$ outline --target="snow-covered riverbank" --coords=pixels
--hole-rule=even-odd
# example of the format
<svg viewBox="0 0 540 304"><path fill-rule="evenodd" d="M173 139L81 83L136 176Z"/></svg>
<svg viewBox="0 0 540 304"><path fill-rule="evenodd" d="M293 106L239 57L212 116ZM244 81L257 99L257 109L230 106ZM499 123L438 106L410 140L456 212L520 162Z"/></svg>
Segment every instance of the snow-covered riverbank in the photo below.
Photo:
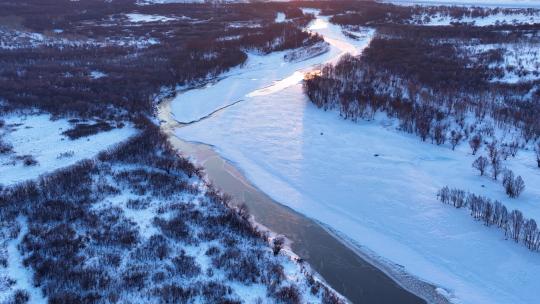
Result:
<svg viewBox="0 0 540 304"><path fill-rule="evenodd" d="M504 202L508 207L521 209L528 217L540 219L540 189L534 186L540 184L540 172L533 167L532 154L522 152L511 165L516 173L525 176L528 188L520 200L506 200L502 187L489 179L479 177L470 166L473 159L465 147L458 147L457 151L421 142L418 138L396 131L393 124L381 117L375 122L354 123L342 120L336 113L327 113L315 108L304 95L300 84L292 82L287 86L250 97L207 119L177 130L177 135L183 139L211 144L224 157L240 168L250 181L274 199L328 226L381 259L402 265L405 270L422 279L442 287L441 292L457 303L537 303L537 284L540 280L540 256L506 240L500 232L472 221L467 213L438 203L435 194L440 187L447 185L472 191ZM338 29L322 25L328 41L350 43ZM204 90L191 97L202 104L208 99ZM181 114L182 106L175 107L176 118Z"/></svg>
<svg viewBox="0 0 540 304"><path fill-rule="evenodd" d="M347 38L341 33L340 27L329 23L327 17L320 17L310 26L310 30L324 36L325 40L330 46L329 51L321 55L294 62L287 61L284 57L288 52L278 52L267 55L249 54L249 58L244 66L236 68L224 74L221 80L196 89L191 90L177 96L172 103L172 113L176 120L183 123L194 122L218 110L241 100L263 94L267 94L301 82L305 73L313 69L316 65L336 60L344 53L357 53L367 46L373 34L373 30L367 29L363 32L358 40Z"/></svg>
<svg viewBox="0 0 540 304"><path fill-rule="evenodd" d="M435 5L445 5L468 6L474 6L481 7L479 6L492 7L517 8L540 8L540 3L535 0L382 0L379 2L384 2L396 4L401 5L424 5L428 6Z"/></svg>

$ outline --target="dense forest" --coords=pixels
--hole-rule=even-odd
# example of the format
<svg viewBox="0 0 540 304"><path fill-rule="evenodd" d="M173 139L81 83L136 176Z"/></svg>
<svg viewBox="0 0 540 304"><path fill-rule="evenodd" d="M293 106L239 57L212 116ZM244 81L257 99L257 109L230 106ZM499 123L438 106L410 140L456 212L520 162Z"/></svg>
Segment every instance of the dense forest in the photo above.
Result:
<svg viewBox="0 0 540 304"><path fill-rule="evenodd" d="M303 15L301 10L278 4L186 4L138 5L133 1L113 1L105 3L93 0L76 2L67 0L53 1L30 0L0 3L0 30L5 38L1 40L0 55L0 98L3 112L19 109L35 108L60 116L109 119L130 119L140 113L152 114L155 99L166 92L172 93L177 86L186 86L198 81L212 78L229 69L245 62L248 52L266 53L296 48L313 44L322 41L321 37L307 33L302 28L313 16ZM160 21L132 23L127 16L131 13L166 16L171 19L167 22ZM278 11L285 13L290 22L275 23L274 19Z"/></svg>
<svg viewBox="0 0 540 304"><path fill-rule="evenodd" d="M336 108L345 119L372 119L377 112L383 112L399 121L399 128L404 131L417 134L423 141L428 140L439 145L449 143L454 147L461 142L470 140L476 136L483 139L479 144L500 139L495 134L500 130L509 135L500 145L526 147L540 138L540 122L537 118L540 108L539 80L516 82L505 82L501 75L511 73L519 75L526 79L527 73L535 73L527 70L527 63L519 62L514 64L505 57L504 46L513 45L526 49L539 44L538 36L530 34L540 30L540 26L519 26L508 32L506 26L496 27L449 26L431 27L386 24L378 27L376 36L361 57L344 56L335 66L327 65L306 77L304 84L305 92L314 104L326 110ZM482 51L487 45L498 46Z"/></svg>

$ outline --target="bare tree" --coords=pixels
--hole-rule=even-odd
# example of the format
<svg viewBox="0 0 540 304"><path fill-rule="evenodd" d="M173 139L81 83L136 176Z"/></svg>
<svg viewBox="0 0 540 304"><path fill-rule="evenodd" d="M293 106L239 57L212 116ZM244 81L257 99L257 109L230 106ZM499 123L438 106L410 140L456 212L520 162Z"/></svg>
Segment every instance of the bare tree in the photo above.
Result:
<svg viewBox="0 0 540 304"><path fill-rule="evenodd" d="M509 144L508 145L509 150L510 154L512 157L516 157L518 151L519 145L517 141L514 141Z"/></svg>
<svg viewBox="0 0 540 304"><path fill-rule="evenodd" d="M274 255L278 255L282 249L285 243L285 239L282 237L278 237L274 239L272 243L273 253Z"/></svg>
<svg viewBox="0 0 540 304"><path fill-rule="evenodd" d="M510 148L508 146L504 145L505 146L501 146L500 151L500 155L502 156L503 160L507 160L510 155L511 155Z"/></svg>
<svg viewBox="0 0 540 304"><path fill-rule="evenodd" d="M509 197L514 197L515 190L514 189L514 173L510 170L508 169L504 171L502 183L506 193Z"/></svg>
<svg viewBox="0 0 540 304"><path fill-rule="evenodd" d="M492 174L494 180L498 180L497 179L502 169L502 165L501 161L499 157L497 157L491 160Z"/></svg>
<svg viewBox="0 0 540 304"><path fill-rule="evenodd" d="M520 175L516 178L514 178L514 173L510 170L505 170L502 183L505 189L507 195L512 198L516 198L520 196L520 195L523 191L525 187L525 185L523 180Z"/></svg>
<svg viewBox="0 0 540 304"><path fill-rule="evenodd" d="M503 228L506 224L508 213L506 208L500 201L496 201L494 202L493 223L496 225L501 228Z"/></svg>
<svg viewBox="0 0 540 304"><path fill-rule="evenodd" d="M518 176L514 181L514 186L515 196L516 198L519 197L525 188L525 184L521 176Z"/></svg>
<svg viewBox="0 0 540 304"><path fill-rule="evenodd" d="M487 149L489 154L488 154L491 161L492 161L496 158L499 157L499 153L497 147L497 143L498 142L494 141L488 144L487 145Z"/></svg>
<svg viewBox="0 0 540 304"><path fill-rule="evenodd" d="M450 200L450 190L447 185L441 189L439 191L437 194L438 197L441 202L445 204L448 204Z"/></svg>
<svg viewBox="0 0 540 304"><path fill-rule="evenodd" d="M476 153L479 149L481 147L482 141L481 135L477 134L473 136L469 142L472 152L473 155L476 155Z"/></svg>
<svg viewBox="0 0 540 304"><path fill-rule="evenodd" d="M249 219L250 215L249 209L247 205L244 203L243 203L238 207L237 212L237 213L242 219L247 220Z"/></svg>
<svg viewBox="0 0 540 304"><path fill-rule="evenodd" d="M446 125L441 123L437 123L434 128L433 134L433 138L438 146L445 143L446 139L446 130L447 126Z"/></svg>
<svg viewBox="0 0 540 304"><path fill-rule="evenodd" d="M459 144L463 137L462 133L458 131L452 130L451 133L451 141L452 149L453 151L458 144Z"/></svg>
<svg viewBox="0 0 540 304"><path fill-rule="evenodd" d="M480 156L474 161L472 165L475 169L479 170L481 176L483 176L489 164L489 162L487 158L483 156Z"/></svg>
<svg viewBox="0 0 540 304"><path fill-rule="evenodd" d="M482 217L486 226L490 226L492 224L492 220L494 211L494 207L493 206L489 201L485 201L484 205L483 203L482 213Z"/></svg>
<svg viewBox="0 0 540 304"><path fill-rule="evenodd" d="M538 230L537 225L534 219L530 219L525 222L525 224L523 228L523 241L527 247L528 248L532 250L536 250L538 249L540 240L539 235L540 235Z"/></svg>
<svg viewBox="0 0 540 304"><path fill-rule="evenodd" d="M465 191L458 189L452 189L450 192L450 199L455 207L458 208L460 208L466 205L465 195Z"/></svg>

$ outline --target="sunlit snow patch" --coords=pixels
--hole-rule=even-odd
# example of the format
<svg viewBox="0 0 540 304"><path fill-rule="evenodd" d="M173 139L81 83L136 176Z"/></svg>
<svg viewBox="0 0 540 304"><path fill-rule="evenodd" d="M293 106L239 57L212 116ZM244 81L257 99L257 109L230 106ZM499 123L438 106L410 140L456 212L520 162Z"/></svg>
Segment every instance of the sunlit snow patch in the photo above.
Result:
<svg viewBox="0 0 540 304"><path fill-rule="evenodd" d="M107 148L128 138L136 133L135 128L128 126L73 140L67 138L61 133L71 128L70 124L66 119L50 120L50 115L43 114L39 115L14 115L0 118L5 121L5 126L0 129L2 140L13 146L13 152L8 154L0 155L0 184L8 185L36 178L40 175L75 163L83 159L91 158ZM14 158L28 155L35 159L38 164L26 165Z"/></svg>
<svg viewBox="0 0 540 304"><path fill-rule="evenodd" d="M175 20L175 18L165 17L167 16L153 15L134 13L129 13L131 14L126 14L130 22L136 23L143 22L164 22L171 21Z"/></svg>
<svg viewBox="0 0 540 304"><path fill-rule="evenodd" d="M281 23L286 21L286 15L284 13L280 12L278 12L275 20L276 23Z"/></svg>

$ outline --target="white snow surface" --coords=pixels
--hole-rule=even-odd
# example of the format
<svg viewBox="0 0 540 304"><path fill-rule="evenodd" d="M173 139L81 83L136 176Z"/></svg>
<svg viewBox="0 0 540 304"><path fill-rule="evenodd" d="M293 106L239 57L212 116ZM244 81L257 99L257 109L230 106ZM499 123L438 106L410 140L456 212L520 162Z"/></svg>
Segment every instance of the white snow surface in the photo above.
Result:
<svg viewBox="0 0 540 304"><path fill-rule="evenodd" d="M149 22L165 22L175 20L175 18L165 17L167 16L153 15L134 13L129 13L131 14L126 14L126 16L129 20L131 22L135 23L144 22L142 23Z"/></svg>
<svg viewBox="0 0 540 304"><path fill-rule="evenodd" d="M177 3L205 3L209 1L206 0L140 0L136 3L139 5L147 5L158 4ZM223 3L242 3L249 2L249 0L212 0L209 2Z"/></svg>
<svg viewBox="0 0 540 304"><path fill-rule="evenodd" d="M39 115L12 115L2 118L7 125L14 124L22 124L7 132L5 127L0 130L4 133L3 140L13 145L14 155L32 155L38 161L38 165L25 167L20 161L13 164L12 159L13 155L0 155L0 183L6 186L26 180L36 178L40 175L71 165L81 160L91 158L98 154L99 152L120 142L135 134L136 130L131 126L100 133L90 136L72 140L61 134L70 128L70 124L66 119L50 120L50 115L41 114Z"/></svg>
<svg viewBox="0 0 540 304"><path fill-rule="evenodd" d="M422 23L423 25L434 26L440 26L449 25L453 23L467 23L472 24L476 26L507 25L511 25L530 24L540 23L540 13L527 15L528 14L521 14L517 13L513 14L509 14L497 13L499 14L488 15L490 16L479 18L467 17L459 19L454 18L448 15L441 15L429 16L430 19L429 22ZM417 19L422 20L426 17L424 16L418 16Z"/></svg>
<svg viewBox="0 0 540 304"><path fill-rule="evenodd" d="M285 52L276 52L266 56L255 54L250 54L246 63L243 67L233 69L223 75L223 79L200 88L191 90L177 96L172 103L172 113L176 120L183 123L192 122L206 116L219 109L230 105L238 101L245 99L250 92L279 83L286 86L298 83L303 79L303 72L310 70L313 65L326 62L347 52L355 53L367 46L373 33L372 29L367 31L363 39L355 40L344 37L339 26L330 24L326 18L319 18L311 25L310 30L324 35L326 40L331 46L330 51L320 56L297 62L289 62L284 59Z"/></svg>
<svg viewBox="0 0 540 304"><path fill-rule="evenodd" d="M540 255L505 239L501 231L474 221L465 210L458 210L437 201L436 192L445 185L466 190L502 201L508 208L522 210L525 216L540 220L540 173L530 152L520 151L517 158L504 163L524 179L527 187L521 198L513 200L506 198L502 186L486 177L480 177L471 167L474 158L463 144L453 151L448 147L423 143L415 136L396 131L393 123L380 114L374 122L355 123L341 119L336 112L323 112L307 100L294 73L283 76L283 81L272 87L249 93L249 89L265 82L249 82L245 80L265 78L271 66L280 66L280 57L272 56L257 59L266 63L267 68L252 69L244 68L206 89L188 91L174 100L175 114L182 121L194 120L206 115L195 105L211 101L213 108L241 98L245 100L203 120L177 130L177 135L186 140L210 144L223 156L240 168L250 181L274 199L326 225L384 259L403 266L411 274L439 286L440 294L447 294L455 303L537 303L540 278ZM321 63L343 51L343 45L356 46L343 36L340 29L328 26L322 18L310 26L325 35L332 46L330 53L316 58ZM278 70L274 77L285 74ZM288 66L280 69L291 71ZM190 101L185 103L187 93Z"/></svg>
<svg viewBox="0 0 540 304"><path fill-rule="evenodd" d="M468 6L479 6L496 7L519 8L540 8L540 2L537 0L380 0L380 2L387 2L400 5L424 5L428 6L433 5L445 5Z"/></svg>

